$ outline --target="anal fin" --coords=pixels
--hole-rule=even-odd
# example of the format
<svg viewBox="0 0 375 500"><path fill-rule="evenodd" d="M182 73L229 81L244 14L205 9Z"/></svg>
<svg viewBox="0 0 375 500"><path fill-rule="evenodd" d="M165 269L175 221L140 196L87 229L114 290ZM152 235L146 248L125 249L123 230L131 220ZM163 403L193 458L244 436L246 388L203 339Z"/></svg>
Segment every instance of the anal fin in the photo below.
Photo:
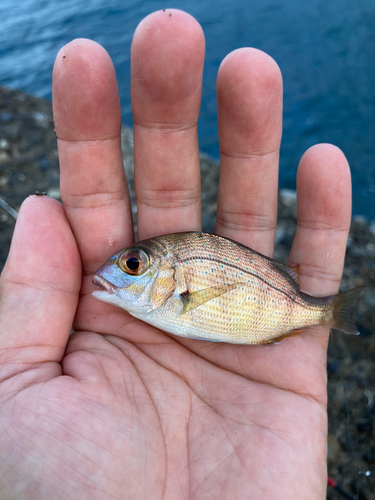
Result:
<svg viewBox="0 0 375 500"><path fill-rule="evenodd" d="M299 334L303 332L305 330L302 328L297 328L299 329L294 329L275 338L270 342L268 343L272 344L276 344L280 343L286 338L294 336Z"/></svg>

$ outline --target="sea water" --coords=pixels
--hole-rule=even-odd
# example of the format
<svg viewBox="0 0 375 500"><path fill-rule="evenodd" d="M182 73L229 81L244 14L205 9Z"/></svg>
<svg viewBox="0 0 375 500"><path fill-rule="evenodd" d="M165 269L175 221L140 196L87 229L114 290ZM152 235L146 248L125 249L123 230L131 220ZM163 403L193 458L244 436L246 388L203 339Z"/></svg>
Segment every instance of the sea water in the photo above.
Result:
<svg viewBox="0 0 375 500"><path fill-rule="evenodd" d="M56 53L64 44L77 37L87 37L101 43L112 57L118 77L124 124L132 125L130 98L130 46L134 30L143 17L155 10L173 7L187 11L199 21L205 32L207 48L203 84L202 106L199 122L199 143L201 149L215 158L219 157L217 129L215 84L217 71L221 61L230 51L243 46L256 47L270 54L280 66L284 80L284 125L281 152L280 186L294 188L297 165L304 151L312 145L321 142L333 143L342 149L351 164L353 183L353 212L375 220L375 0L311 0L304 2L297 0L187 0L88 0L0 0L0 85L21 89L42 97L51 98L51 72Z"/></svg>

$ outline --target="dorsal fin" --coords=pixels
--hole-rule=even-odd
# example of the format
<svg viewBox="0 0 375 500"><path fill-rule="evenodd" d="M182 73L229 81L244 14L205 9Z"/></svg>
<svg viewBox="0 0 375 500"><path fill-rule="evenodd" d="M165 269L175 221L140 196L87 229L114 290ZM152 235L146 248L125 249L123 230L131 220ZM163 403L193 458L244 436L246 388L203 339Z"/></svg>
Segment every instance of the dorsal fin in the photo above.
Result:
<svg viewBox="0 0 375 500"><path fill-rule="evenodd" d="M281 270L282 270L288 274L299 287L299 271L300 265L298 264L294 267L290 267L286 265L280 263L276 261L272 262Z"/></svg>

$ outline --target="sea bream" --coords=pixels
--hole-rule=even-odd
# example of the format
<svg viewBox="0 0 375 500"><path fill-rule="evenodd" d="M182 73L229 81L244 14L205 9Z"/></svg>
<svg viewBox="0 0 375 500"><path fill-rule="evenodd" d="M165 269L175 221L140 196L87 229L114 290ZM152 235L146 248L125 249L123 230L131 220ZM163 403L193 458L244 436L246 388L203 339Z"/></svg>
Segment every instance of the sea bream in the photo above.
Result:
<svg viewBox="0 0 375 500"><path fill-rule="evenodd" d="M349 313L348 305L360 295L361 287L341 294L319 298L302 293L298 284L296 271L237 242L216 235L198 232L187 232L161 236L142 241L113 255L95 274L93 281L101 290L92 292L95 298L122 308L143 321L172 334L189 338L240 344L261 344L277 342L309 326L326 325L350 334L358 333Z"/></svg>

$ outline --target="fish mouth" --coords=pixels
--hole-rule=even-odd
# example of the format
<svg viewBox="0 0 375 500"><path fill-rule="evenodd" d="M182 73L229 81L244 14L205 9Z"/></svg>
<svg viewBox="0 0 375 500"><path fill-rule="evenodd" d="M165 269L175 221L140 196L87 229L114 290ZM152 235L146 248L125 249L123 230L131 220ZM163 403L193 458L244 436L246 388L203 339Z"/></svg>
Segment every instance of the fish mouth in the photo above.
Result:
<svg viewBox="0 0 375 500"><path fill-rule="evenodd" d="M114 293L117 291L118 287L117 287L105 279L101 276L96 274L93 279L92 282L101 289L109 293Z"/></svg>

